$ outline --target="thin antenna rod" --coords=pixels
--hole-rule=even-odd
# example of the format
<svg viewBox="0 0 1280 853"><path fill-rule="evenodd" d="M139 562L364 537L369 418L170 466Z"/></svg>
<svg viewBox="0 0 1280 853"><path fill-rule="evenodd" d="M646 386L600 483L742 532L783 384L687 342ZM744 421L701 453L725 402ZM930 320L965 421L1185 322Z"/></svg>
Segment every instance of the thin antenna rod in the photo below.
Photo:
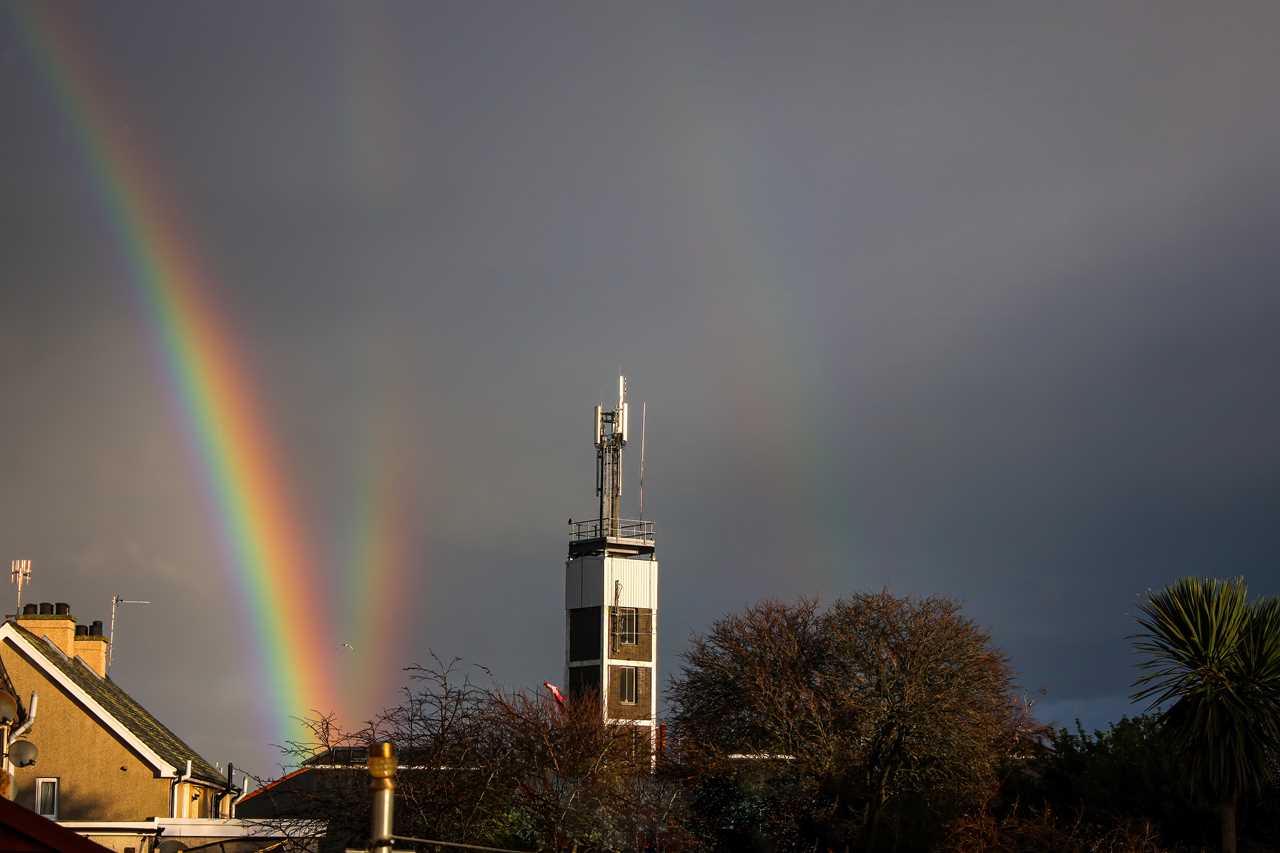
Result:
<svg viewBox="0 0 1280 853"><path fill-rule="evenodd" d="M152 603L150 601L134 600L129 600L123 599L119 594L113 594L112 599L111 617L106 660L105 672L109 672L113 656L114 644L114 630L116 623L118 605L125 604L132 604L147 605Z"/></svg>
<svg viewBox="0 0 1280 853"><path fill-rule="evenodd" d="M644 496L646 445L646 402L642 401L642 422L639 479L639 516L640 520L644 520Z"/></svg>

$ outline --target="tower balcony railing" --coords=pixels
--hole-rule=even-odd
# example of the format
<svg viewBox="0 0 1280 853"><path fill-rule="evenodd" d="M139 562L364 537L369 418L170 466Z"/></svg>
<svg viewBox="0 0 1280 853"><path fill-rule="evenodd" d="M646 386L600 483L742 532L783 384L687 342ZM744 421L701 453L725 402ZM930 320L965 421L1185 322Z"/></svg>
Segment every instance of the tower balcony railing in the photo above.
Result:
<svg viewBox="0 0 1280 853"><path fill-rule="evenodd" d="M570 532L570 543L609 539L627 540L652 545L655 541L655 523L650 520L596 518L584 521L573 521L569 522Z"/></svg>

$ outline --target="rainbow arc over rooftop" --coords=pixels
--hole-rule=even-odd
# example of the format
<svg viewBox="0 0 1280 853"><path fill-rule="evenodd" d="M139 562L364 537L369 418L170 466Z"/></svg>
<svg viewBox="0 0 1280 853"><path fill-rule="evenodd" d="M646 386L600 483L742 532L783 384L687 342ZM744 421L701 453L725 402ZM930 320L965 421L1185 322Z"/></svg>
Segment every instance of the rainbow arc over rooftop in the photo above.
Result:
<svg viewBox="0 0 1280 853"><path fill-rule="evenodd" d="M234 324L216 303L218 284L202 261L196 237L184 229L181 217L105 81L110 78L94 65L82 37L47 4L18 5L16 15L70 125L128 261L134 291L147 316L221 529L235 588L247 607L263 659L254 662L263 692L271 698L267 712L279 744L303 734L294 719L339 708L332 674L334 650L315 640L329 623L324 591L281 461L283 457L271 436L249 362L235 337Z"/></svg>

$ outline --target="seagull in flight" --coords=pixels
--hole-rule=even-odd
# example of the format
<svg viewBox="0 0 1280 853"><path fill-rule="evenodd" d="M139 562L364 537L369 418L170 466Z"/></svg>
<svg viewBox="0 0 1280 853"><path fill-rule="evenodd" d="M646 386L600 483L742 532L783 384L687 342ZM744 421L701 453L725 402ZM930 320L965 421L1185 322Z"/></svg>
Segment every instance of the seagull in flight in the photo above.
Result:
<svg viewBox="0 0 1280 853"><path fill-rule="evenodd" d="M343 642L341 646L348 650L354 652L355 650L353 645L349 642Z"/></svg>

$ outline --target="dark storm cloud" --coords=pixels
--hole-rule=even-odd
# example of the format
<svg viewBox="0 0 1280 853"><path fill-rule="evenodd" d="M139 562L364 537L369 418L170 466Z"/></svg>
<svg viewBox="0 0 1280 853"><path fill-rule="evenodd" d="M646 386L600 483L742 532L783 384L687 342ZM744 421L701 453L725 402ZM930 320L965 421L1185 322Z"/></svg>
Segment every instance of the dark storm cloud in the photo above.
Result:
<svg viewBox="0 0 1280 853"><path fill-rule="evenodd" d="M422 556L407 590L408 662L432 648L491 665L504 683L534 684L561 671L563 520L589 511L592 481L586 414L622 365L650 407L648 512L658 520L664 561L662 667L671 673L689 632L759 596L837 595L868 588L957 595L1011 655L1028 690L1046 689L1046 714L1099 721L1122 710L1132 672L1128 641L1136 596L1183 573L1246 574L1258 592L1278 593L1280 466L1277 318L1280 120L1271 108L1278 15L1269 4L1021 4L962 9L953 4L778 8L707 4L696 9L365 5L69 6L162 182L187 222L262 386L264 405L332 584L343 569L369 426L390 420L415 491ZM37 562L37 597L74 599L77 613L96 619L114 591L164 602L126 624L117 677L211 758L271 764L243 716L258 700L241 664L253 635L229 579L218 533L106 218L48 90L8 18L0 31L4 140L0 368L6 385L0 542Z"/></svg>

